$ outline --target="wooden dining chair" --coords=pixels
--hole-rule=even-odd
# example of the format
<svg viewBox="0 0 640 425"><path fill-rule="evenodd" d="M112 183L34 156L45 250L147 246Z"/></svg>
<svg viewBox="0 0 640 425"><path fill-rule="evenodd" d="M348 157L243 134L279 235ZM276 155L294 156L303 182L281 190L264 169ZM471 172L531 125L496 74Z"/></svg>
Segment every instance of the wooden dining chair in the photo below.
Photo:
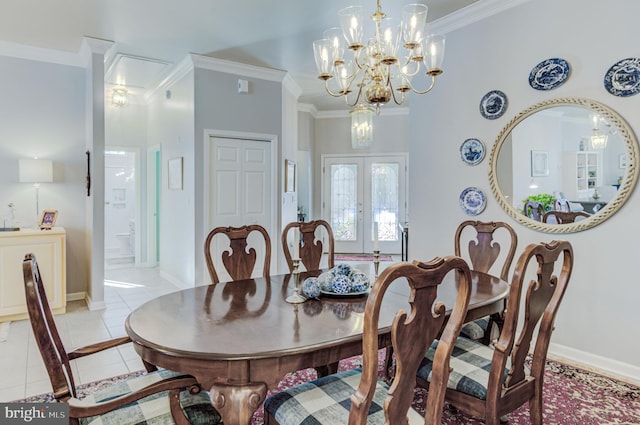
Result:
<svg viewBox="0 0 640 425"><path fill-rule="evenodd" d="M216 246L224 246L220 255L222 264L232 280L243 280L252 278L257 261L257 252L256 247L264 252L262 277L268 277L270 273L271 244L269 235L265 228L259 225L247 225L239 227L217 227L211 230L207 236L205 241L204 248L205 259L212 283L219 283L220 281L218 273L215 268L212 253L212 244L217 242L223 243L217 239L225 240L222 236L215 237L218 235L225 235L229 245L225 244ZM248 239L254 235L258 235L262 242L258 241L254 246L248 248Z"/></svg>
<svg viewBox="0 0 640 425"><path fill-rule="evenodd" d="M398 263L386 268L376 280L367 299L363 321L362 368L329 375L274 394L264 402L265 424L298 425L302 423L363 425L367 423L414 424L440 425L445 387L448 377L451 351L467 311L471 288L471 278L468 266L460 257L435 258L430 262ZM385 381L378 379L378 320L384 297L389 286L395 282L403 282L409 285L407 302L411 305L411 311L397 310L391 329L391 337L396 357L396 374L390 387ZM437 348L432 376L434 384L428 394L424 416L411 408L416 384L415 374L426 351L439 336L440 342ZM447 306L437 301L439 285L448 273L457 273L459 293L454 306ZM447 321L447 309L452 311ZM392 294L397 297L397 287Z"/></svg>
<svg viewBox="0 0 640 425"><path fill-rule="evenodd" d="M76 388L71 361L131 342L128 337L122 337L67 351L62 342L49 304L36 259L33 254L27 254L23 261L23 275L28 313L36 343L46 367L56 401L69 404L69 418L71 424L120 424L172 423L181 424L195 423L202 424L222 424L220 414L213 408L208 393L201 390L194 377L165 369L151 371L146 374L119 382L99 390L80 400ZM156 368L147 364L147 370Z"/></svg>
<svg viewBox="0 0 640 425"><path fill-rule="evenodd" d="M545 211L545 207L541 202L537 202L529 201L524 206L524 215L535 221L540 222Z"/></svg>
<svg viewBox="0 0 640 425"><path fill-rule="evenodd" d="M456 230L454 240L454 252L456 256L461 256L469 261L472 270L495 275L505 281L509 280L509 271L515 255L518 240L517 235L512 227L504 222L485 222L468 220L461 223ZM460 335L488 344L491 340L494 324L501 330L504 312L490 316L484 317L463 325ZM502 246L497 237L504 241ZM468 239L467 245L462 243Z"/></svg>
<svg viewBox="0 0 640 425"><path fill-rule="evenodd" d="M590 214L583 211L575 212L563 211L559 211L553 210L545 212L542 218L542 222L547 223L558 224L573 223L576 221L590 217Z"/></svg>
<svg viewBox="0 0 640 425"><path fill-rule="evenodd" d="M566 241L553 241L549 243L531 244L527 246L516 264L510 289L504 327L495 346L487 346L460 336L456 342L451 363L452 370L448 380L445 400L466 414L483 419L487 425L500 425L500 418L528 402L532 425L543 424L543 405L542 392L545 364L556 315L569 281L573 266L573 252L571 244ZM428 389L435 383L440 387L440 382L433 380L430 373L437 344L433 344L427 354L417 374L417 384ZM537 335L529 366L528 358L533 334Z"/></svg>
<svg viewBox="0 0 640 425"><path fill-rule="evenodd" d="M291 273L294 267L292 255L289 247L288 238L294 229L299 229L300 237L300 241L293 241L294 244L298 242L300 262L307 271L321 269L321 261L326 248L327 248L327 268L334 268L334 237L332 229L328 222L324 220L315 220L307 222L294 222L287 224L282 233L282 244L284 255ZM323 243L323 234L326 238L328 249Z"/></svg>

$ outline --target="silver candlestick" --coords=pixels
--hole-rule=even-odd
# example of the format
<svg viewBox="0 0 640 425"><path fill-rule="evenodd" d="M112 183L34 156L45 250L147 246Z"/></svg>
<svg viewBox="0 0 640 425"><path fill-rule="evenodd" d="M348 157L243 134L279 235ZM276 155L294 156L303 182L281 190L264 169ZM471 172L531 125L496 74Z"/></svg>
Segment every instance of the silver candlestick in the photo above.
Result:
<svg viewBox="0 0 640 425"><path fill-rule="evenodd" d="M373 251L374 261L373 260L375 276L376 278L378 277L379 269L379 263L380 263L379 259L380 255L380 251L379 250L375 250Z"/></svg>
<svg viewBox="0 0 640 425"><path fill-rule="evenodd" d="M286 298L286 302L290 303L295 304L303 303L307 299L300 293L299 276L299 267L300 259L293 259L293 272L292 272L294 280L294 293Z"/></svg>

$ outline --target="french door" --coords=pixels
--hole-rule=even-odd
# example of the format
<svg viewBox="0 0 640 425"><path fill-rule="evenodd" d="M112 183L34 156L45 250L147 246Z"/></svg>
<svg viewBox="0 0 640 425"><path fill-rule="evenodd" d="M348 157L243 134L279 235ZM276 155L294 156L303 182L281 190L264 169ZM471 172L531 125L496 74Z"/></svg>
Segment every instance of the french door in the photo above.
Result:
<svg viewBox="0 0 640 425"><path fill-rule="evenodd" d="M401 237L399 224L406 222L406 178L407 172L405 155L384 155L382 156L323 156L323 217L331 224L335 239L335 252L350 253L368 253L374 250L376 244L374 230L378 229L377 242L381 253L401 253Z"/></svg>

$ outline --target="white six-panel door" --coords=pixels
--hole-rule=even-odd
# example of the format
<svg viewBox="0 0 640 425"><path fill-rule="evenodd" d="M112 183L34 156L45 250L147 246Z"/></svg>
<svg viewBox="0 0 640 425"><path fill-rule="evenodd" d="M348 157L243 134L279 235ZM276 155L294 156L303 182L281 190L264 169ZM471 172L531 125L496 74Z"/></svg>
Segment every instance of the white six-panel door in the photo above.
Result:
<svg viewBox="0 0 640 425"><path fill-rule="evenodd" d="M219 226L231 226L238 227L243 225L258 224L270 231L272 226L272 199L273 195L271 145L269 141L250 140L216 137L211 137L210 155L209 162L211 169L210 173L209 218L211 228ZM213 255L217 271L221 269L220 255ZM259 250L257 258L264 258L264 253ZM262 263L258 263L257 271L262 271ZM222 249L214 246L218 251ZM220 275L221 280L225 279Z"/></svg>

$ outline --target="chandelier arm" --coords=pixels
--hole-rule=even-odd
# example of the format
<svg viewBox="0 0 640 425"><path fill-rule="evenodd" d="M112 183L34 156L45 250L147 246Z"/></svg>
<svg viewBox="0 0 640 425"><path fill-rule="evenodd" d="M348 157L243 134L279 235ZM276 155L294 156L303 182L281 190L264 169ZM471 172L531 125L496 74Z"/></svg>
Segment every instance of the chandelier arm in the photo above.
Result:
<svg viewBox="0 0 640 425"><path fill-rule="evenodd" d="M426 90L422 91L418 90L412 85L410 81L407 80L408 85L409 87L412 91L413 92L417 94L425 94L429 92L434 88L435 84L436 76L431 76L431 83L429 87Z"/></svg>
<svg viewBox="0 0 640 425"><path fill-rule="evenodd" d="M325 80L325 89L329 95L330 95L333 97L340 97L344 96L346 97L344 93L340 92L336 93L332 92L328 84L328 80Z"/></svg>
<svg viewBox="0 0 640 425"><path fill-rule="evenodd" d="M395 91L392 89L391 91L393 100L396 105L402 105L405 99L405 93L404 91L400 92L402 93L402 95L399 101L398 98L397 100Z"/></svg>

